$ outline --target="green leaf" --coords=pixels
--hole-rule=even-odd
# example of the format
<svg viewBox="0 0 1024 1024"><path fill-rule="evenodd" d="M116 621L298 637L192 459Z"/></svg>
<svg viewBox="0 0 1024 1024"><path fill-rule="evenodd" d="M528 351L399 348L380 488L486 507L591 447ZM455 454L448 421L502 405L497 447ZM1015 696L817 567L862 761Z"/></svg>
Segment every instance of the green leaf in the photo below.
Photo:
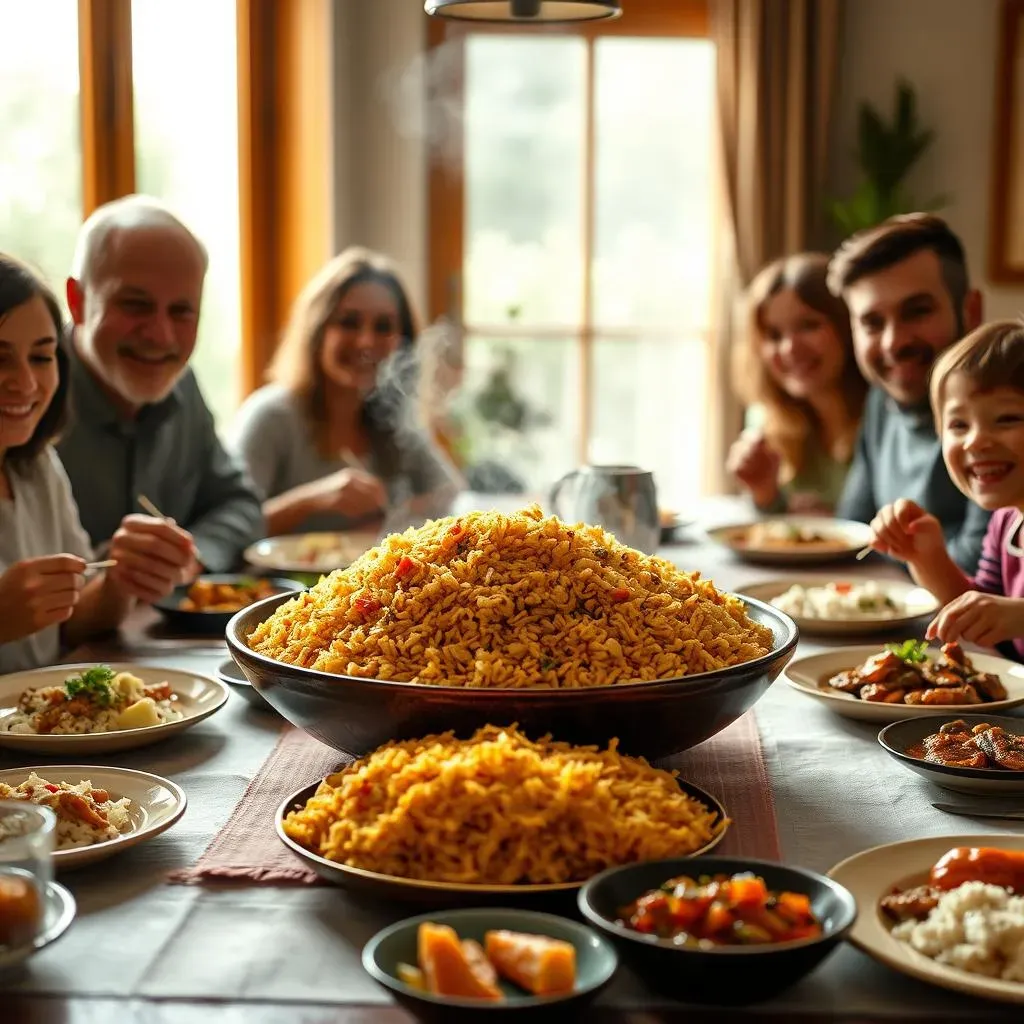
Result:
<svg viewBox="0 0 1024 1024"><path fill-rule="evenodd" d="M909 639L900 644L894 643L886 644L886 649L897 655L903 661L912 664L927 662L927 641L914 639Z"/></svg>

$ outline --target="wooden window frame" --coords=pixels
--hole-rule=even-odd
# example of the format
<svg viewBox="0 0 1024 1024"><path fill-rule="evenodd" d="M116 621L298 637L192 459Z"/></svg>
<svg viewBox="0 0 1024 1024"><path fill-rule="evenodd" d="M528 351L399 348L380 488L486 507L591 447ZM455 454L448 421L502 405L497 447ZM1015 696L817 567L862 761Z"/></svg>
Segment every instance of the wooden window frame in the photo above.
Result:
<svg viewBox="0 0 1024 1024"><path fill-rule="evenodd" d="M527 31L560 36L578 36L588 40L586 75L587 104L585 130L582 191L583 223L581 239L584 256L592 252L595 215L593 181L595 138L594 109L594 39L610 37L705 38L709 35L708 0L631 0L628 12L620 19L529 28L523 26L429 18L427 29L428 52L463 40L468 34L522 34ZM443 156L430 156L428 189L428 226L429 248L428 308L431 321L443 317L462 326L462 275L465 251L465 194L463 137L446 140ZM585 462L592 425L592 367L595 337L632 336L632 332L610 328L595 329L592 320L592 269L584 267L580 322L571 329L531 325L530 334L537 337L564 337L568 332L579 339L581 395L580 458ZM451 77L446 79L446 118L463 125L465 48L459 44L444 60ZM474 329L476 336L487 336L487 330ZM458 106L454 112L450 107L453 96Z"/></svg>
<svg viewBox="0 0 1024 1024"><path fill-rule="evenodd" d="M302 287L330 254L332 239L331 85L329 41L332 31L331 0L236 0L237 24L241 311L241 388L244 395L261 384L291 304ZM131 0L78 0L83 202L83 218L105 203L136 191L134 129Z"/></svg>

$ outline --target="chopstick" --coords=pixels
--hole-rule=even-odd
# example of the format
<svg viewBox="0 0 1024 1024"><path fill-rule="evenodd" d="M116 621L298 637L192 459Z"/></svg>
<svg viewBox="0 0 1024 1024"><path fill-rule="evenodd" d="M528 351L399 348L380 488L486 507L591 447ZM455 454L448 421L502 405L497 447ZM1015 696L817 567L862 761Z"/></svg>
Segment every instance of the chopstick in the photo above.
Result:
<svg viewBox="0 0 1024 1024"><path fill-rule="evenodd" d="M167 518L144 494L140 494L137 498L138 503L147 513L156 518L163 519Z"/></svg>
<svg viewBox="0 0 1024 1024"><path fill-rule="evenodd" d="M87 563L82 575L88 575L100 570L103 570L117 565L117 559L109 559L105 560L97 561Z"/></svg>
<svg viewBox="0 0 1024 1024"><path fill-rule="evenodd" d="M856 560L861 561L874 550L873 545L869 544L858 552L856 556Z"/></svg>

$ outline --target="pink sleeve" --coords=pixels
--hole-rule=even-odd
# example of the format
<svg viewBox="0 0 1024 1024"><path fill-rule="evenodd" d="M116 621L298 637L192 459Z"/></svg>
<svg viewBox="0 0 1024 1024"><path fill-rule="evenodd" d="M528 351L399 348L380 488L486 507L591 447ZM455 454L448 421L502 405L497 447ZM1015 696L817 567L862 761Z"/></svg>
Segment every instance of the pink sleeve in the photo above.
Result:
<svg viewBox="0 0 1024 1024"><path fill-rule="evenodd" d="M992 594L1005 595L1005 587L1002 568L1002 555L1006 530L1016 519L1016 510L1000 510L991 516L984 539L977 570L971 582L975 589Z"/></svg>

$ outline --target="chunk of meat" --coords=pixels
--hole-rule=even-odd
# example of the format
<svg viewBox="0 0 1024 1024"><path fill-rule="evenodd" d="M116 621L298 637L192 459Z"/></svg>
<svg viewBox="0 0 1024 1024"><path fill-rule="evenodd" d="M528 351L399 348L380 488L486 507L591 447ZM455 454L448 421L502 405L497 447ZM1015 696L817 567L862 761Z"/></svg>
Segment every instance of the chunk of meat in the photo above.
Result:
<svg viewBox="0 0 1024 1024"><path fill-rule="evenodd" d="M105 817L96 812L83 797L77 794L63 791L57 795L57 800L60 806L67 814L80 820L89 825L105 829L109 824Z"/></svg>
<svg viewBox="0 0 1024 1024"><path fill-rule="evenodd" d="M957 767L984 768L988 767L988 760L986 755L979 747L974 736L962 721L944 725L937 734L926 736L923 742L924 760L934 763ZM961 726L958 732L949 728L955 725Z"/></svg>
<svg viewBox="0 0 1024 1024"><path fill-rule="evenodd" d="M857 670L865 683L879 683L905 669L906 663L892 651L886 650L867 659L861 667Z"/></svg>
<svg viewBox="0 0 1024 1024"><path fill-rule="evenodd" d="M987 701L999 701L1007 699L1008 693L1000 678L992 673L979 673L969 675L968 682L978 690Z"/></svg>
<svg viewBox="0 0 1024 1024"><path fill-rule="evenodd" d="M915 705L940 706L978 704L982 702L976 690L970 684L957 687L940 687L914 691L906 695L906 703Z"/></svg>
<svg viewBox="0 0 1024 1024"><path fill-rule="evenodd" d="M1024 738L1007 732L999 726L992 726L978 733L974 738L974 743L996 766L1012 771L1024 771Z"/></svg>
<svg viewBox="0 0 1024 1024"><path fill-rule="evenodd" d="M896 921L915 920L923 920L937 906L941 893L931 886L920 886L908 890L895 892L883 898L880 903L881 909Z"/></svg>
<svg viewBox="0 0 1024 1024"><path fill-rule="evenodd" d="M859 690L859 695L862 700L870 702L877 702L893 704L903 703L907 695L907 691L902 688L892 688L885 684L866 684Z"/></svg>
<svg viewBox="0 0 1024 1024"><path fill-rule="evenodd" d="M865 683L864 679L857 670L852 669L839 672L830 679L828 685L831 687L846 693L856 694Z"/></svg>

